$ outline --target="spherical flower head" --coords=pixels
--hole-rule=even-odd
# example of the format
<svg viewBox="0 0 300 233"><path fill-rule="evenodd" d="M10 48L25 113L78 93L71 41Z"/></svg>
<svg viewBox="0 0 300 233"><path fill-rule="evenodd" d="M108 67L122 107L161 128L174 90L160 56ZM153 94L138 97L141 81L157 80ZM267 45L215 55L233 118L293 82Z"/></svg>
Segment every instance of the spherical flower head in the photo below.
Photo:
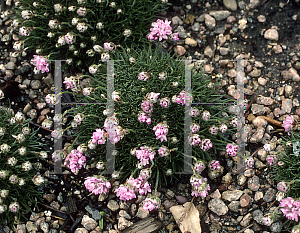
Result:
<svg viewBox="0 0 300 233"><path fill-rule="evenodd" d="M166 147L165 146L161 146L158 150L158 155L159 153L160 157L166 157L170 154L170 150Z"/></svg>
<svg viewBox="0 0 300 233"><path fill-rule="evenodd" d="M96 195L101 194L105 194L107 193L109 188L111 188L111 184L110 183L105 177L101 176L94 176L92 177L87 177L85 180L84 184L87 189L88 190L94 194Z"/></svg>
<svg viewBox="0 0 300 233"><path fill-rule="evenodd" d="M20 186L26 185L25 184L25 180L22 178L20 178L18 184Z"/></svg>
<svg viewBox="0 0 300 233"><path fill-rule="evenodd" d="M233 118L231 122L230 121L230 125L234 126L232 127L237 127L238 125L238 119L237 118Z"/></svg>
<svg viewBox="0 0 300 233"><path fill-rule="evenodd" d="M150 114L146 114L145 112L140 111L138 115L138 120L141 122L146 122L147 124L151 124L151 121Z"/></svg>
<svg viewBox="0 0 300 233"><path fill-rule="evenodd" d="M298 222L298 218L300 217L299 209L300 211L300 201L298 200L294 200L293 198L289 197L286 198L281 200L280 204L279 205L280 209L283 214L287 219L292 220Z"/></svg>
<svg viewBox="0 0 300 233"><path fill-rule="evenodd" d="M89 57L93 57L95 55L95 51L92 49L90 49L86 51L86 53Z"/></svg>
<svg viewBox="0 0 300 233"><path fill-rule="evenodd" d="M51 135L54 139L58 139L62 137L63 132L62 129L55 129L57 130L53 130L51 134Z"/></svg>
<svg viewBox="0 0 300 233"><path fill-rule="evenodd" d="M286 181L282 181L278 183L277 186L278 191L282 192L287 193L287 192L289 189L289 183L285 182Z"/></svg>
<svg viewBox="0 0 300 233"><path fill-rule="evenodd" d="M154 196L152 196L150 197L145 199L143 207L143 210L148 211L146 210L151 211L155 209L158 209L160 206L161 202L159 198Z"/></svg>
<svg viewBox="0 0 300 233"><path fill-rule="evenodd" d="M105 163L103 161L99 161L98 163L97 161L96 168L99 170L104 170L105 168Z"/></svg>
<svg viewBox="0 0 300 233"><path fill-rule="evenodd" d="M168 169L165 173L167 176L171 176L173 173L172 169Z"/></svg>
<svg viewBox="0 0 300 233"><path fill-rule="evenodd" d="M164 108L168 108L170 105L170 99L167 97L160 99L160 106Z"/></svg>
<svg viewBox="0 0 300 233"><path fill-rule="evenodd" d="M153 103L157 103L157 100L160 94L161 93L150 92L152 93L147 93L145 99L148 100Z"/></svg>
<svg viewBox="0 0 300 233"><path fill-rule="evenodd" d="M52 154L52 159L54 163L55 161L55 163L59 161L63 158L63 152L60 150L55 150Z"/></svg>
<svg viewBox="0 0 300 233"><path fill-rule="evenodd" d="M79 113L74 116L74 120L79 126L81 124L85 117L82 113Z"/></svg>
<svg viewBox="0 0 300 233"><path fill-rule="evenodd" d="M219 129L217 129L219 128L214 125L212 125L209 129L210 134L215 135L217 135Z"/></svg>
<svg viewBox="0 0 300 233"><path fill-rule="evenodd" d="M9 194L9 190L8 190L2 189L4 190L0 190L0 197L5 199L8 195Z"/></svg>
<svg viewBox="0 0 300 233"><path fill-rule="evenodd" d="M116 102L122 102L120 95L120 92L114 91L112 93L112 99Z"/></svg>
<svg viewBox="0 0 300 233"><path fill-rule="evenodd" d="M142 169L140 172L139 177L141 177L141 179L146 180L148 180L151 176L152 172L150 168L144 168L146 169Z"/></svg>
<svg viewBox="0 0 300 233"><path fill-rule="evenodd" d="M68 9L70 12L74 12L76 9L76 7L74 6L69 6Z"/></svg>
<svg viewBox="0 0 300 233"><path fill-rule="evenodd" d="M206 110L202 112L202 118L204 121L208 121L210 118L210 113Z"/></svg>
<svg viewBox="0 0 300 233"><path fill-rule="evenodd" d="M278 191L276 194L276 199L279 203L286 195L286 193Z"/></svg>
<svg viewBox="0 0 300 233"><path fill-rule="evenodd" d="M9 157L7 160L7 164L13 167L14 166L16 165L18 160L14 157Z"/></svg>
<svg viewBox="0 0 300 233"><path fill-rule="evenodd" d="M177 137L172 137L171 139L171 143L175 144L179 142L178 141Z"/></svg>
<svg viewBox="0 0 300 233"><path fill-rule="evenodd" d="M45 98L45 102L49 104L52 104L52 106L55 102L56 98L54 94L48 94Z"/></svg>
<svg viewBox="0 0 300 233"><path fill-rule="evenodd" d="M191 110L190 114L192 118L193 117L197 117L200 113L198 109L194 107L192 107Z"/></svg>
<svg viewBox="0 0 300 233"><path fill-rule="evenodd" d="M43 151L39 151L41 152L38 152L38 156L41 158L46 159L48 156L47 152ZM25 149L26 149L26 148L25 147Z"/></svg>
<svg viewBox="0 0 300 233"><path fill-rule="evenodd" d="M135 150L136 155L137 159L139 159L141 164L144 166L148 164L149 164L149 160L152 161L154 159L155 153L153 149L147 146L142 146L144 147L140 147L140 150Z"/></svg>
<svg viewBox="0 0 300 233"><path fill-rule="evenodd" d="M132 199L136 198L136 195L133 188L128 185L120 185L120 187L119 188L115 190L116 196L120 198L120 200L124 201L128 201Z"/></svg>
<svg viewBox="0 0 300 233"><path fill-rule="evenodd" d="M47 37L51 38L55 36L55 33L51 32L48 32Z"/></svg>
<svg viewBox="0 0 300 233"><path fill-rule="evenodd" d="M94 143L101 144L105 144L106 142L107 133L102 129L96 129L96 132L93 133L92 140L91 142Z"/></svg>
<svg viewBox="0 0 300 233"><path fill-rule="evenodd" d="M65 165L74 173L81 169L84 164L86 160L86 158L82 153L77 150L72 150L71 153L68 154L65 160L64 165Z"/></svg>
<svg viewBox="0 0 300 233"><path fill-rule="evenodd" d="M213 171L213 170L217 170L221 169L220 162L216 160L212 160L208 165L209 169Z"/></svg>
<svg viewBox="0 0 300 233"><path fill-rule="evenodd" d="M163 39L167 40L168 38L172 33L172 27L170 26L171 22L166 19L165 22L163 20L159 19L157 21L152 23L152 27L150 30L150 34L148 35L148 39L151 40L157 40L162 41Z"/></svg>
<svg viewBox="0 0 300 233"><path fill-rule="evenodd" d="M202 172L206 167L205 162L201 160L197 160L194 165L194 170L200 174L201 172L202 174Z"/></svg>
<svg viewBox="0 0 300 233"><path fill-rule="evenodd" d="M203 151L206 151L213 147L211 140L209 139L203 139L199 145Z"/></svg>
<svg viewBox="0 0 300 233"><path fill-rule="evenodd" d="M33 54L34 59L31 60L31 63L35 66L35 70L34 71L36 74L40 72L42 73L49 72L49 62L47 58L45 57L34 55Z"/></svg>
<svg viewBox="0 0 300 233"><path fill-rule="evenodd" d="M21 168L22 170L26 171L26 172L31 170L32 169L32 165L29 161L25 161L27 162L22 163Z"/></svg>
<svg viewBox="0 0 300 233"><path fill-rule="evenodd" d="M76 41L76 37L74 33L72 32L68 32L64 37L65 42L68 44L74 44Z"/></svg>
<svg viewBox="0 0 300 233"><path fill-rule="evenodd" d="M15 115L15 118L18 123L20 123L24 122L25 118L24 114L19 111L19 113L18 111Z"/></svg>
<svg viewBox="0 0 300 233"><path fill-rule="evenodd" d="M189 140L189 144L193 146L198 145L201 143L201 140L199 135L197 134L193 134L188 138Z"/></svg>
<svg viewBox="0 0 300 233"><path fill-rule="evenodd" d="M58 20L54 19L55 20L49 20L49 24L48 24L51 29L58 29L59 28L59 24Z"/></svg>
<svg viewBox="0 0 300 233"><path fill-rule="evenodd" d="M265 150L266 151L271 151L271 145L272 144L268 143L263 146L263 147Z"/></svg>
<svg viewBox="0 0 300 233"><path fill-rule="evenodd" d="M104 26L102 22L98 22L96 26L96 29L101 30L105 27Z"/></svg>
<svg viewBox="0 0 300 233"><path fill-rule="evenodd" d="M31 29L24 26L20 28L19 29L19 34L23 36L29 36L31 32Z"/></svg>
<svg viewBox="0 0 300 233"><path fill-rule="evenodd" d="M77 3L80 5L84 4L85 2L86 4L86 0L77 0Z"/></svg>
<svg viewBox="0 0 300 233"><path fill-rule="evenodd" d="M15 117L10 117L12 118L8 119L9 123L12 125L16 123L16 121Z"/></svg>
<svg viewBox="0 0 300 233"><path fill-rule="evenodd" d="M32 12L27 10L23 10L21 13L22 18L26 20L30 19L33 14Z"/></svg>
<svg viewBox="0 0 300 233"><path fill-rule="evenodd" d="M21 51L24 47L24 41L16 41L13 46L13 48L17 51Z"/></svg>
<svg viewBox="0 0 300 233"><path fill-rule="evenodd" d="M101 54L101 60L102 62L106 62L106 61L110 60L110 54L106 52L105 52Z"/></svg>
<svg viewBox="0 0 300 233"><path fill-rule="evenodd" d="M42 185L45 181L44 177L40 176L42 175L36 174L32 179L33 183L38 186Z"/></svg>
<svg viewBox="0 0 300 233"><path fill-rule="evenodd" d="M156 140L161 140L161 142L166 141L167 141L167 139L166 134L167 136L169 126L164 122L160 122L162 123L159 123L155 126L153 128L154 132L155 130Z"/></svg>
<svg viewBox="0 0 300 233"><path fill-rule="evenodd" d="M1 154L2 153L8 153L10 151L11 147L7 144L2 144L0 147Z"/></svg>
<svg viewBox="0 0 300 233"><path fill-rule="evenodd" d="M146 113L151 113L153 109L153 105L150 101L146 100L143 100L141 104L141 106L142 110Z"/></svg>
<svg viewBox="0 0 300 233"><path fill-rule="evenodd" d="M203 198L207 196L210 189L210 187L207 182L207 178L204 178L198 174L193 174L190 179L190 182L192 186L192 191L191 195L194 196L199 197L199 196Z"/></svg>
<svg viewBox="0 0 300 233"><path fill-rule="evenodd" d="M26 139L24 134L22 133L18 134L17 136L13 135L11 136L15 138L18 143L21 143L25 141L25 139Z"/></svg>
<svg viewBox="0 0 300 233"><path fill-rule="evenodd" d="M283 126L286 132L288 132L292 130L293 128L294 121L294 117L292 116L287 116L285 120L283 122Z"/></svg>
<svg viewBox="0 0 300 233"><path fill-rule="evenodd" d="M87 24L85 22L81 22L77 24L76 28L80 33L81 31L81 33L86 31L88 28Z"/></svg>
<svg viewBox="0 0 300 233"><path fill-rule="evenodd" d="M0 127L0 137L4 135L6 131L4 127Z"/></svg>
<svg viewBox="0 0 300 233"><path fill-rule="evenodd" d="M199 131L200 129L200 125L196 123L192 123L190 128L193 134Z"/></svg>
<svg viewBox="0 0 300 233"><path fill-rule="evenodd" d="M126 37L130 37L132 33L130 29L125 29L123 33L124 36Z"/></svg>
<svg viewBox="0 0 300 233"><path fill-rule="evenodd" d="M8 171L4 170L0 170L0 179L6 179L8 177L9 173Z"/></svg>
<svg viewBox="0 0 300 233"><path fill-rule="evenodd" d="M221 124L219 128L220 132L223 134L225 134L226 133L228 128L226 124Z"/></svg>
<svg viewBox="0 0 300 233"><path fill-rule="evenodd" d="M237 152L238 146L233 144L227 144L226 149L227 154L233 157L237 155Z"/></svg>
<svg viewBox="0 0 300 233"><path fill-rule="evenodd" d="M272 166L276 165L278 161L278 157L276 155L272 154L270 155L268 155L266 159L267 163L271 166Z"/></svg>
<svg viewBox="0 0 300 233"><path fill-rule="evenodd" d="M95 64L94 64L90 66L89 69L89 73L93 75L96 74L100 66Z"/></svg>
<svg viewBox="0 0 300 233"><path fill-rule="evenodd" d="M60 4L54 4L54 9L56 13L59 13L63 11L63 6Z"/></svg>
<svg viewBox="0 0 300 233"><path fill-rule="evenodd" d="M13 174L13 176L12 174L9 178L9 182L12 184L17 184L19 180L18 176Z"/></svg>
<svg viewBox="0 0 300 233"><path fill-rule="evenodd" d="M87 13L88 9L87 11L87 8L83 7L81 7L77 9L77 14L80 16L84 17Z"/></svg>
<svg viewBox="0 0 300 233"><path fill-rule="evenodd" d="M245 156L244 158L244 162L245 166L249 168L253 168L254 166L254 158L250 156Z"/></svg>
<svg viewBox="0 0 300 233"><path fill-rule="evenodd" d="M139 80L146 81L150 78L151 74L147 72L140 72L138 78Z"/></svg>
<svg viewBox="0 0 300 233"><path fill-rule="evenodd" d="M266 226L271 226L271 225L274 221L274 219L272 215L273 214L267 214L263 217L263 221Z"/></svg>
<svg viewBox="0 0 300 233"><path fill-rule="evenodd" d="M19 212L20 206L18 202L14 202L10 204L9 207L9 211L13 213L15 213Z"/></svg>
<svg viewBox="0 0 300 233"><path fill-rule="evenodd" d="M130 57L129 60L130 63L133 64L137 61L136 60L134 57Z"/></svg>

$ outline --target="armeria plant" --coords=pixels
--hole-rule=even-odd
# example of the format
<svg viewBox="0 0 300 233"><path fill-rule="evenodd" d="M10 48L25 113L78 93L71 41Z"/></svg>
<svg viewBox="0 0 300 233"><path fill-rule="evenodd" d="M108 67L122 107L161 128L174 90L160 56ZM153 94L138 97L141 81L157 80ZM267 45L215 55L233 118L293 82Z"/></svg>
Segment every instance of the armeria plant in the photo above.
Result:
<svg viewBox="0 0 300 233"><path fill-rule="evenodd" d="M41 193L35 188L45 183L45 179L40 175L39 171L42 165L39 160L47 158L47 152L41 150L43 144L37 141L36 135L37 131L32 131L29 127L29 122L21 112L14 114L12 110L0 109L0 219L1 223L5 223L12 224L14 220L14 216L21 217L25 217L26 214L31 211L32 207L36 205L36 201L41 198Z"/></svg>
<svg viewBox="0 0 300 233"><path fill-rule="evenodd" d="M192 93L185 93L185 69L184 60L178 60L169 54L164 54L160 47L139 49L124 49L121 45L114 54L114 89L112 96L114 103L114 110L107 109L107 65L101 65L94 76L66 77L64 83L68 92L74 94L75 101L79 103L96 103L87 105L82 104L65 112L62 116L71 119L63 132L67 131L71 132L75 139L63 162L72 172L84 178L85 187L94 194L106 195L111 187L110 179L104 174L106 162L106 145L108 141L116 146L114 151L116 171L111 177L116 178L123 172L121 181L127 178L114 192L122 200L130 200L140 195L146 195L151 192L151 188L155 189L154 193L145 200L144 208L151 211L159 206L159 200L155 194L158 186L167 176L183 170L184 162L184 142L188 143L192 147L195 164L189 164L195 172L191 179L193 189L191 195L205 197L210 189L207 179L199 175L205 168L206 164L210 162L209 168L214 171L221 169L220 162L219 151L225 151L232 156L236 156L236 145L231 144L229 136L234 133L235 128L230 125L232 118L227 112L228 105L216 104L230 102L218 94L219 80L212 80L201 72L199 64L195 63L192 73ZM193 122L190 126L191 134L186 140L184 136L184 119L186 104ZM60 154L56 152L52 155L55 161ZM88 166L89 168L85 175L81 172ZM57 137L61 132L55 132L53 136Z"/></svg>
<svg viewBox="0 0 300 233"><path fill-rule="evenodd" d="M145 42L147 39L146 35L153 19L163 12L170 4L166 1L154 0L133 0L125 1L117 0L113 1L105 0L87 0L55 1L44 0L38 1L30 0L15 1L17 16L13 21L13 26L18 33L21 40L14 43L15 51L14 56L19 56L23 50L33 51L39 55L48 56L49 59L58 59L67 60L67 64L74 66L84 67L89 66L105 56L105 51L102 46L104 42L110 42L123 45L127 44Z"/></svg>

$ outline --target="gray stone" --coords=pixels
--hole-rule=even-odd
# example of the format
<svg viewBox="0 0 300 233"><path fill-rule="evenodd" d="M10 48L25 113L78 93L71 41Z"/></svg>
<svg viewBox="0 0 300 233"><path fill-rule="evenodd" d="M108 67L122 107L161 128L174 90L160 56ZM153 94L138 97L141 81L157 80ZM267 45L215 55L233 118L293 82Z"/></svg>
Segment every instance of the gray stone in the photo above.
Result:
<svg viewBox="0 0 300 233"><path fill-rule="evenodd" d="M263 192L259 191L257 191L256 193L255 191L254 200L256 202L257 202L261 200L262 198L263 200L263 195L264 197Z"/></svg>
<svg viewBox="0 0 300 233"><path fill-rule="evenodd" d="M228 55L229 52L229 48L221 47L219 50L221 55L223 56Z"/></svg>
<svg viewBox="0 0 300 233"><path fill-rule="evenodd" d="M17 227L17 233L26 233L26 228L25 224L18 224Z"/></svg>
<svg viewBox="0 0 300 233"><path fill-rule="evenodd" d="M249 207L252 203L252 199L246 192L240 199L240 205L242 208Z"/></svg>
<svg viewBox="0 0 300 233"><path fill-rule="evenodd" d="M137 212L136 217L143 219L149 216L149 211L148 210L144 210L142 205L141 207L139 207Z"/></svg>
<svg viewBox="0 0 300 233"><path fill-rule="evenodd" d="M198 31L200 30L200 24L197 22L192 25L192 30L197 32Z"/></svg>
<svg viewBox="0 0 300 233"><path fill-rule="evenodd" d="M237 181L238 185L243 185L247 180L246 176L243 174L239 174L237 177Z"/></svg>
<svg viewBox="0 0 300 233"><path fill-rule="evenodd" d="M102 217L99 210L93 208L92 209L89 205L84 208L91 214L93 219L96 221L100 220Z"/></svg>
<svg viewBox="0 0 300 233"><path fill-rule="evenodd" d="M196 18L197 23L198 22L204 22L205 20L205 14L200 15L198 18Z"/></svg>
<svg viewBox="0 0 300 233"><path fill-rule="evenodd" d="M282 231L282 227L283 223L280 221L281 222L276 222L271 225L270 228L271 232L280 233Z"/></svg>
<svg viewBox="0 0 300 233"><path fill-rule="evenodd" d="M208 204L208 208L213 212L219 216L221 215L225 215L228 211L228 207L225 204L221 199L214 199L210 200Z"/></svg>
<svg viewBox="0 0 300 233"><path fill-rule="evenodd" d="M128 227L130 227L133 223L129 221L123 217L120 217L118 221L118 228L119 230L123 230Z"/></svg>
<svg viewBox="0 0 300 233"><path fill-rule="evenodd" d="M47 76L42 79L45 84L49 87L51 87L54 83L53 77L51 73L50 72Z"/></svg>
<svg viewBox="0 0 300 233"><path fill-rule="evenodd" d="M33 222L29 221L26 223L26 228L29 233L34 231L35 233L38 229L38 228Z"/></svg>
<svg viewBox="0 0 300 233"><path fill-rule="evenodd" d="M281 114L282 114L289 113L287 114L291 113L292 107L293 107L293 103L292 99L285 98L287 99L282 100L282 109Z"/></svg>
<svg viewBox="0 0 300 233"><path fill-rule="evenodd" d="M6 69L11 70L15 70L16 66L17 65L13 62L11 61L9 62L5 65Z"/></svg>
<svg viewBox="0 0 300 233"><path fill-rule="evenodd" d="M249 76L254 77L259 77L261 74L261 70L259 69L253 69L249 74Z"/></svg>
<svg viewBox="0 0 300 233"><path fill-rule="evenodd" d="M239 201L232 201L228 206L229 210L234 211L232 212L238 213L239 211Z"/></svg>
<svg viewBox="0 0 300 233"><path fill-rule="evenodd" d="M115 211L119 210L120 207L118 203L114 200L110 200L107 205L107 206L110 210Z"/></svg>
<svg viewBox="0 0 300 233"><path fill-rule="evenodd" d="M177 25L183 25L183 20L178 16L174 16L172 19L172 24Z"/></svg>
<svg viewBox="0 0 300 233"><path fill-rule="evenodd" d="M40 225L41 230L45 233L48 233L49 229L49 224L45 222L41 222Z"/></svg>
<svg viewBox="0 0 300 233"><path fill-rule="evenodd" d="M210 46L207 46L204 51L204 55L211 58L214 56L214 50L212 50Z"/></svg>
<svg viewBox="0 0 300 233"><path fill-rule="evenodd" d="M77 228L74 233L88 233L88 230L84 228Z"/></svg>
<svg viewBox="0 0 300 233"><path fill-rule="evenodd" d="M266 164L265 164L259 160L258 160L256 161L255 162L255 166L258 170L262 169L266 167Z"/></svg>
<svg viewBox="0 0 300 233"><path fill-rule="evenodd" d="M121 217L122 217L129 220L131 219L131 216L124 210L120 210L119 214L120 216Z"/></svg>
<svg viewBox="0 0 300 233"><path fill-rule="evenodd" d="M243 191L239 190L236 190L232 191L226 191L222 193L222 199L229 201L234 201L239 199L243 193Z"/></svg>
<svg viewBox="0 0 300 233"><path fill-rule="evenodd" d="M2 38L1 41L3 42L7 42L11 40L11 36L9 34L5 34Z"/></svg>
<svg viewBox="0 0 300 233"><path fill-rule="evenodd" d="M192 47L196 47L197 45L197 41L191 38L186 38L185 40L185 44L191 46Z"/></svg>
<svg viewBox="0 0 300 233"><path fill-rule="evenodd" d="M262 96L257 98L257 103L259 104L268 105L272 105L274 101L271 97L266 97Z"/></svg>
<svg viewBox="0 0 300 233"><path fill-rule="evenodd" d="M260 185L260 181L258 176L254 176L248 180L248 188L252 190L253 191L257 191L259 189Z"/></svg>
<svg viewBox="0 0 300 233"><path fill-rule="evenodd" d="M174 32L178 32L178 36L183 39L187 38L187 35L185 29L184 30L183 26L178 26L174 31Z"/></svg>
<svg viewBox="0 0 300 233"><path fill-rule="evenodd" d="M237 10L237 5L236 0L223 0L223 3L224 5L228 10L235 11Z"/></svg>
<svg viewBox="0 0 300 233"><path fill-rule="evenodd" d="M209 15L213 16L217 21L220 21L225 19L232 13L229 11L226 10L222 11L213 11L209 12Z"/></svg>
<svg viewBox="0 0 300 233"><path fill-rule="evenodd" d="M263 138L265 132L265 128L258 128L255 133L254 133L250 139L250 142L253 143L261 142Z"/></svg>
<svg viewBox="0 0 300 233"><path fill-rule="evenodd" d="M250 4L248 5L250 9L254 9L258 7L260 3L260 0L250 0Z"/></svg>
<svg viewBox="0 0 300 233"><path fill-rule="evenodd" d="M209 29L211 30L215 28L216 24L216 22L215 18L214 18L208 14L205 14L204 19L205 17L205 24L208 28Z"/></svg>
<svg viewBox="0 0 300 233"><path fill-rule="evenodd" d="M32 81L31 82L31 88L36 90L41 88L41 82L38 80L34 80Z"/></svg>
<svg viewBox="0 0 300 233"><path fill-rule="evenodd" d="M297 72L297 70L293 68L291 68L289 69L287 75L288 73L289 78L292 78L293 81L298 82L300 81L300 77Z"/></svg>
<svg viewBox="0 0 300 233"><path fill-rule="evenodd" d="M248 214L244 216L240 223L241 226L243 227L247 227L249 225L252 218L251 214L249 212Z"/></svg>
<svg viewBox="0 0 300 233"><path fill-rule="evenodd" d="M269 202L273 201L276 197L276 193L277 191L275 189L271 188L269 188L265 194L263 198L263 199L265 202Z"/></svg>
<svg viewBox="0 0 300 233"><path fill-rule="evenodd" d="M96 228L97 226L97 222L93 219L86 215L84 215L82 219L81 223L87 231L88 230L92 230Z"/></svg>
<svg viewBox="0 0 300 233"><path fill-rule="evenodd" d="M265 128L267 125L267 121L263 118L259 116L257 117L256 118L252 120L252 124L257 128L261 128L261 127ZM260 106L262 106L261 104Z"/></svg>
<svg viewBox="0 0 300 233"><path fill-rule="evenodd" d="M263 223L263 216L264 218L263 213L262 211L258 209L258 210L253 211L252 214L253 219L258 223L262 225L263 225L264 221Z"/></svg>

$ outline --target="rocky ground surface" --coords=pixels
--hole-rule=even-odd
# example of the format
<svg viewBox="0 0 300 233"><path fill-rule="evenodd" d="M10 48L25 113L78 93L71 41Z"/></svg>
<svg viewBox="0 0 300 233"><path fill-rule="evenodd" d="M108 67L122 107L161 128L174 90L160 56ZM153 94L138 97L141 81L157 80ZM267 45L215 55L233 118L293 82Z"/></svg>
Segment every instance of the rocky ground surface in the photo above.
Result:
<svg viewBox="0 0 300 233"><path fill-rule="evenodd" d="M264 214L274 212L278 204L276 200L276 184L270 177L270 170L266 162L266 155L282 148L278 146L268 153L261 147L268 142L279 142L284 129L258 116L262 116L282 122L288 114L299 120L300 112L298 94L300 77L298 73L300 68L297 64L300 57L300 21L299 1L295 0L243 0L211 0L207 1L191 0L189 1L173 1L173 6L167 14L175 30L179 33L180 41L166 49L199 61L204 64L204 69L207 74L214 76L220 72L223 76L222 86L224 94L235 99L237 69L235 59L239 56L245 60L245 99L247 103L245 127L247 141L246 154L254 157L255 167L237 175L232 171L233 161L224 155L225 173L214 180L210 180L211 192L203 201L196 198L193 202L200 213L202 232L282 232L282 222L275 222L270 227L264 226L262 219ZM157 212L151 213L142 210L143 197L139 197L137 201L130 203L118 201L113 193L106 197L99 197L100 202L83 188L83 182L69 175L59 176L49 174L49 170L53 169L52 163L44 163L45 176L49 182L47 186L43 188L45 203L40 206L40 211L35 210L27 222L15 224L16 232L47 232L54 233L73 232L80 233L93 232L150 232L154 229L162 229L166 232L179 232L178 228L169 208L191 200L189 178L180 183L175 181L172 186L160 189L162 204ZM18 40L16 33L12 31L11 20L2 8L0 23L1 27L0 34L1 43L0 50L0 87L12 101L12 108L16 111L20 109L37 124L32 127L51 125L54 108L45 103L45 96L54 91L53 75L35 75L29 62L30 53L18 59L11 56L13 42ZM39 134L41 141L46 142L49 150L53 151L49 130L41 129ZM98 222L101 218L100 210L105 211L104 230L99 229ZM6 0L7 10L12 0ZM144 228L139 230L137 226L146 226L152 229ZM5 226L0 232L10 232ZM115 180L112 187L116 187L120 184ZM136 230L128 230L129 226L134 226Z"/></svg>

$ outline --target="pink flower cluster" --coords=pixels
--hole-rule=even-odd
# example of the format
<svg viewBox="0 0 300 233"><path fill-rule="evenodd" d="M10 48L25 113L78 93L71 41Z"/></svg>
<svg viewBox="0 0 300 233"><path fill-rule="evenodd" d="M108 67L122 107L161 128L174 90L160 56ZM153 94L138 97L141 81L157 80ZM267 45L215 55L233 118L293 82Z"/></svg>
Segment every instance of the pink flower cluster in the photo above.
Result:
<svg viewBox="0 0 300 233"><path fill-rule="evenodd" d="M203 141L202 139L201 145L202 146L200 146L203 151L206 151L213 147L211 140L209 139L204 139Z"/></svg>
<svg viewBox="0 0 300 233"><path fill-rule="evenodd" d="M86 157L80 152L77 150L72 150L70 154L68 154L65 160L64 166L65 165L69 168L70 168L73 173L76 173L77 170L81 169L84 164L85 160L86 162Z"/></svg>
<svg viewBox="0 0 300 233"><path fill-rule="evenodd" d="M151 124L151 121L150 114L146 114L145 112L140 111L138 115L138 120L141 122L146 122L147 124Z"/></svg>
<svg viewBox="0 0 300 233"><path fill-rule="evenodd" d="M198 134L192 134L189 138L189 144L193 146L198 145L199 145L200 142L201 144L201 140Z"/></svg>
<svg viewBox="0 0 300 233"><path fill-rule="evenodd" d="M163 146L158 149L158 153L161 157L165 157L169 155L170 153L170 151L167 147Z"/></svg>
<svg viewBox="0 0 300 233"><path fill-rule="evenodd" d="M153 108L153 103L156 103L158 98L160 94L161 93L157 93L151 92L152 93L147 93L144 100L142 101L141 106L141 107L143 111L140 111L138 115L138 120L141 122L146 122L147 124L151 124L151 117L150 113L152 112Z"/></svg>
<svg viewBox="0 0 300 233"><path fill-rule="evenodd" d="M278 159L276 155L272 154L270 155L268 155L266 159L267 162L270 166L275 165L276 165L276 164L278 161Z"/></svg>
<svg viewBox="0 0 300 233"><path fill-rule="evenodd" d="M298 200L294 200L293 198L289 197L286 198L281 200L280 204L279 205L281 211L284 215L284 216L290 220L292 220L298 222L298 217L300 217L300 201Z"/></svg>
<svg viewBox="0 0 300 233"><path fill-rule="evenodd" d="M94 143L101 144L105 144L106 142L107 133L102 129L96 129L96 132L93 133L92 140L91 142Z"/></svg>
<svg viewBox="0 0 300 233"><path fill-rule="evenodd" d="M148 211L146 210L151 211L154 209L158 209L160 205L161 202L159 198L157 197L149 197L151 198L147 198L146 197L145 202L143 206L143 210Z"/></svg>
<svg viewBox="0 0 300 233"><path fill-rule="evenodd" d="M150 30L150 34L148 35L148 39L151 40L157 40L161 41L164 39L166 40L170 37L173 41L177 41L179 40L178 35L178 33L172 33L172 27L170 26L171 22L166 19L165 22L163 20L159 19L157 21L152 23L152 27Z"/></svg>
<svg viewBox="0 0 300 233"><path fill-rule="evenodd" d="M166 141L167 141L167 137L166 136L168 132L168 125L164 122L160 122L162 123L158 123L155 127L154 125L153 129L155 132L156 138L157 140L161 140L161 142Z"/></svg>
<svg viewBox="0 0 300 233"><path fill-rule="evenodd" d="M141 107L144 112L149 114L151 113L153 109L153 105L150 101L146 100L143 100L141 104Z"/></svg>
<svg viewBox="0 0 300 233"><path fill-rule="evenodd" d="M226 149L227 154L233 157L236 156L237 152L238 146L233 144L227 144Z"/></svg>
<svg viewBox="0 0 300 233"><path fill-rule="evenodd" d="M35 74L39 73L40 72L42 73L49 72L49 62L47 58L41 56L35 55L33 55L34 59L31 60L31 63L35 66L34 70Z"/></svg>
<svg viewBox="0 0 300 233"><path fill-rule="evenodd" d="M253 168L254 166L254 158L250 156L246 156L245 158L244 156L244 162L245 166L249 168Z"/></svg>
<svg viewBox="0 0 300 233"><path fill-rule="evenodd" d="M150 78L151 74L147 72L143 72L145 71L141 72L140 71L138 78L139 80L146 81Z"/></svg>
<svg viewBox="0 0 300 233"><path fill-rule="evenodd" d="M282 192L286 193L289 189L289 184L286 182L284 181L282 181L277 184L277 189L281 192Z"/></svg>
<svg viewBox="0 0 300 233"><path fill-rule="evenodd" d="M199 173L200 173L204 170L206 166L204 162L201 160L197 160L194 165L194 170L198 172Z"/></svg>
<svg viewBox="0 0 300 233"><path fill-rule="evenodd" d="M89 177L85 178L85 180L84 184L87 189L91 192L96 195L101 194L105 194L107 193L109 188L111 188L111 185L105 177L101 176L92 176L94 177Z"/></svg>
<svg viewBox="0 0 300 233"><path fill-rule="evenodd" d="M195 123L192 123L191 128L190 126L192 133L195 133L199 131L200 129L200 125Z"/></svg>
<svg viewBox="0 0 300 233"><path fill-rule="evenodd" d="M174 98L176 103L179 104L183 105L187 104L189 106L190 103L192 98L192 95L188 96L188 94L186 94L184 90L180 92L178 96L174 97L172 98Z"/></svg>
<svg viewBox="0 0 300 233"><path fill-rule="evenodd" d="M192 191L191 195L194 196L199 197L199 196L203 198L207 196L210 189L210 187L208 183L207 182L207 178L204 178L198 174L193 174L190 179L190 182L192 186Z"/></svg>
<svg viewBox="0 0 300 233"><path fill-rule="evenodd" d="M208 167L209 165L210 170L216 170L221 169L220 162L216 160L212 160L209 164Z"/></svg>
<svg viewBox="0 0 300 233"><path fill-rule="evenodd" d="M287 116L285 120L283 122L283 126L286 132L288 132L292 130L293 129L294 117L292 116Z"/></svg>
<svg viewBox="0 0 300 233"><path fill-rule="evenodd" d="M145 195L149 192L150 194L151 190L150 186L147 180L151 174L151 170L149 169L142 169L140 173L139 177L135 179L132 177L128 178L125 184L120 186L119 188L115 190L116 196L120 198L120 200L127 201L136 198L136 194L137 192L141 195Z"/></svg>
<svg viewBox="0 0 300 233"><path fill-rule="evenodd" d="M144 166L148 164L149 164L149 159L151 162L154 158L155 153L153 149L147 146L142 146L144 147L140 147L140 150L136 150L135 153L136 153L136 157L140 160L140 163Z"/></svg>

